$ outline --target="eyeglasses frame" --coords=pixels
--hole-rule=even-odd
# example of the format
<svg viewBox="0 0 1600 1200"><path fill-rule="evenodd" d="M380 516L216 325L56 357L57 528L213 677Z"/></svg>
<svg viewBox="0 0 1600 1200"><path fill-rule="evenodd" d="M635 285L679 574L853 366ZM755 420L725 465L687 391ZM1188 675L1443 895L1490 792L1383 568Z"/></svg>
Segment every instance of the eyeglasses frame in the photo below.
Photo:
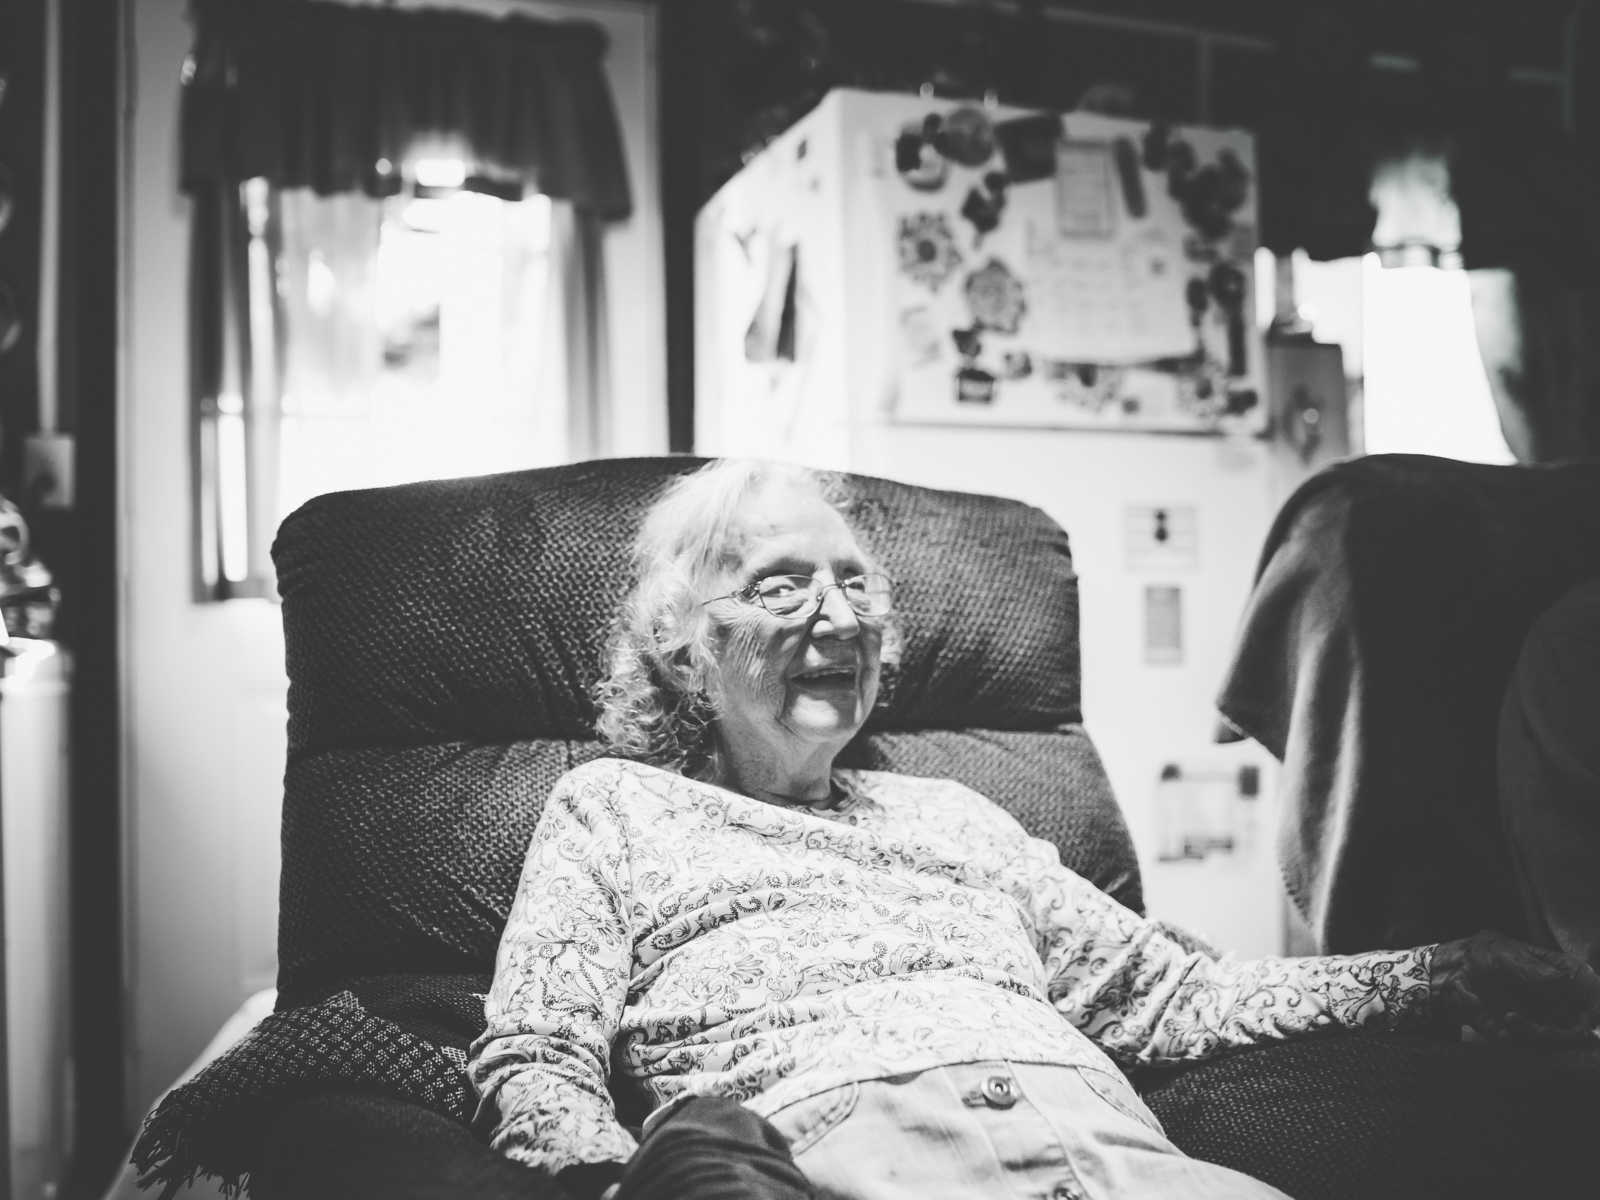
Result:
<svg viewBox="0 0 1600 1200"><path fill-rule="evenodd" d="M876 577L888 584L892 595L893 579L883 571L857 572L857 573L820 586L809 609L804 607L792 613L778 613L768 607L758 591L760 584L771 578L810 579L813 584L818 582L815 576L807 576L801 573L788 573L766 576L732 592L716 596L701 602L701 607L723 600L732 599L759 606L767 613L782 620L797 621L809 620L819 612L828 590L836 588L841 589L854 580ZM888 609L881 613L866 613L856 609L846 597L846 603L858 619L881 620L894 612L892 600Z"/></svg>

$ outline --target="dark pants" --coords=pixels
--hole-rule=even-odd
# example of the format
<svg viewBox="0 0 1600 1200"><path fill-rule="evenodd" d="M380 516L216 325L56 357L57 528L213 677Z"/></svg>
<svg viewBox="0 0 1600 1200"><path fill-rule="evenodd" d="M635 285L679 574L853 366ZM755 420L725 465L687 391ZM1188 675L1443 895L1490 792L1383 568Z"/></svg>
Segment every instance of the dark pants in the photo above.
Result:
<svg viewBox="0 0 1600 1200"><path fill-rule="evenodd" d="M630 1160L616 1200L809 1200L815 1193L790 1156L788 1143L771 1124L731 1099L703 1098L688 1102L654 1127Z"/></svg>
<svg viewBox="0 0 1600 1200"><path fill-rule="evenodd" d="M1528 632L1507 689L1501 713L1498 755L1501 810L1531 938L1564 950L1600 968L1600 578L1573 587L1536 619Z"/></svg>

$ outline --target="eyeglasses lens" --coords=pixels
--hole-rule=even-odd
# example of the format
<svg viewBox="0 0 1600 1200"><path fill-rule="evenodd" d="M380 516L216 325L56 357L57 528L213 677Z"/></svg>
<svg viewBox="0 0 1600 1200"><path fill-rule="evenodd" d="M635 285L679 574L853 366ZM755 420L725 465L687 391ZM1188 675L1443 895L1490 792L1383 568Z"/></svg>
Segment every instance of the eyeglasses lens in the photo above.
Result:
<svg viewBox="0 0 1600 1200"><path fill-rule="evenodd" d="M823 596L829 588L837 587L853 610L863 616L885 616L892 608L892 595L888 578L881 575L861 575L827 585L806 576L788 576L774 577L760 581L756 588L756 596L766 609L778 616L793 616L808 613L820 605Z"/></svg>

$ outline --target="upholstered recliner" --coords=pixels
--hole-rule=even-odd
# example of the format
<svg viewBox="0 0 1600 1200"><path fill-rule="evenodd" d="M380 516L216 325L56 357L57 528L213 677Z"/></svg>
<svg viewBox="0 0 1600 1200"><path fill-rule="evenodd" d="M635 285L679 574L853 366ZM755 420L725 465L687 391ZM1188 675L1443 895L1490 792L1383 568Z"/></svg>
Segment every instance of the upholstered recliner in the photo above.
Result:
<svg viewBox="0 0 1600 1200"><path fill-rule="evenodd" d="M526 846L548 789L564 770L596 754L589 689L598 672L603 632L626 583L627 547L641 512L669 478L696 463L676 458L606 461L540 471L330 495L315 499L285 521L276 544L290 680L290 752L285 784L278 1011L154 1115L138 1154L160 1179L184 1178L196 1169L249 1180L258 1197L560 1196L558 1186L490 1151L471 1127L474 1101L461 1070ZM1005 806L1036 834L1056 842L1068 864L1131 908L1142 904L1133 847L1079 713L1076 583L1066 534L1041 512L1016 502L847 477L853 519L896 580L906 645L866 729L848 753L851 763L962 779ZM1179 1071L1150 1072L1135 1081L1181 1147L1261 1176L1297 1197L1536 1194L1541 1171L1566 1169L1598 1112L1600 1055L1564 1050L1511 1051L1426 1038L1347 1035L1250 1051Z"/></svg>

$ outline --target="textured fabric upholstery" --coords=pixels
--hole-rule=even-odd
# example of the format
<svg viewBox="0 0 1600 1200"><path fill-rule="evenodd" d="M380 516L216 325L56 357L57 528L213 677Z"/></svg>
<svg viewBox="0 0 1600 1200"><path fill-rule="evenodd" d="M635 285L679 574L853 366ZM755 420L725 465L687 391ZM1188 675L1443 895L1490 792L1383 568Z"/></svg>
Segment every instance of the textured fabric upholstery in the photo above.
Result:
<svg viewBox="0 0 1600 1200"><path fill-rule="evenodd" d="M596 753L591 694L611 613L627 586L627 551L643 511L668 481L698 459L608 460L561 468L329 495L313 500L285 521L274 549L282 595L290 685L280 930L280 1005L300 1004L337 988L352 972L489 970L543 797L559 774ZM1040 511L1015 502L851 476L841 481L851 519L895 581L905 647L849 763L961 779L1011 810L1032 832L1057 844L1068 864L1133 908L1141 906L1137 861L1095 750L1080 725L1076 582L1066 534Z"/></svg>

